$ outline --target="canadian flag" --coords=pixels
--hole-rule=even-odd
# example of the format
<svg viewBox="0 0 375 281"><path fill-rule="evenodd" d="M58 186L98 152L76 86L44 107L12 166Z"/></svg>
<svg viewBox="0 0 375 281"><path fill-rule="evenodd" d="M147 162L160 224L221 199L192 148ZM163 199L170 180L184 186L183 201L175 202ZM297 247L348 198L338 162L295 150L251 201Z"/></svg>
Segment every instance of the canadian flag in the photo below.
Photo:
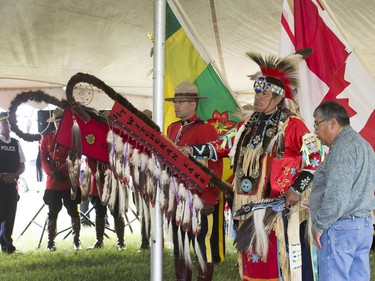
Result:
<svg viewBox="0 0 375 281"><path fill-rule="evenodd" d="M313 120L313 110L322 102L328 100L335 100L344 106L349 113L352 127L362 135L372 146L375 151L375 82L366 71L349 44L339 30L319 0L284 0L282 15L282 23L279 56L285 56L303 48L314 48L313 54L300 64L300 82L301 86L298 90L298 101L301 113L308 127L312 130Z"/></svg>

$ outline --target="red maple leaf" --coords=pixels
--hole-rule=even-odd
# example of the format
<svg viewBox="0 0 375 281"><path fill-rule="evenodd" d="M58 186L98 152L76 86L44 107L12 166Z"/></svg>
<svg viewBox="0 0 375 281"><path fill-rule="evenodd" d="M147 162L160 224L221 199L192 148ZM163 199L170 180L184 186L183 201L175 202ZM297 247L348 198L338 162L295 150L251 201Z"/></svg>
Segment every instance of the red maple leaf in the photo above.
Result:
<svg viewBox="0 0 375 281"><path fill-rule="evenodd" d="M212 115L212 118L206 121L213 125L217 131L219 136L223 135L226 133L236 125L237 123L236 121L232 121L228 120L229 116L227 111L222 113L221 113L216 110L215 110Z"/></svg>

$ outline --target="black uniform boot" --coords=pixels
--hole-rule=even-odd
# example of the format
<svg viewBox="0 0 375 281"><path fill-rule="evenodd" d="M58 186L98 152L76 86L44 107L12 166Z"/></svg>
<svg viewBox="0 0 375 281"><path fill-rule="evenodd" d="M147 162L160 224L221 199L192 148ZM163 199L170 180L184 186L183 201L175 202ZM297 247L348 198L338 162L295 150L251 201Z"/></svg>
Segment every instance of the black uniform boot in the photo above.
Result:
<svg viewBox="0 0 375 281"><path fill-rule="evenodd" d="M72 225L73 243L74 250L78 250L82 249L82 248L79 237L80 237L80 227L81 229L80 218L78 217L72 217L71 220Z"/></svg>
<svg viewBox="0 0 375 281"><path fill-rule="evenodd" d="M103 239L105 228L105 218L98 218L97 216L95 223L97 224L95 225L96 231L96 242L91 246L86 249L88 249L90 250L103 247Z"/></svg>
<svg viewBox="0 0 375 281"><path fill-rule="evenodd" d="M86 249L90 250L97 249L103 247L103 240L105 225L105 218L96 218L95 221L96 239L95 243L91 246Z"/></svg>
<svg viewBox="0 0 375 281"><path fill-rule="evenodd" d="M117 243L117 249L120 251L124 250L126 247L126 246L124 242L124 229L125 227L124 220L121 216L120 218L115 218L114 220L115 226L115 230L118 238Z"/></svg>
<svg viewBox="0 0 375 281"><path fill-rule="evenodd" d="M146 229L146 222L144 217L142 217L141 233L142 243L141 241L140 251L147 250L149 249L150 245L149 241L150 237L150 223L149 225L148 232Z"/></svg>
<svg viewBox="0 0 375 281"><path fill-rule="evenodd" d="M176 280L179 281L191 281L192 277L192 269L186 264L184 259L180 258L175 258L175 272Z"/></svg>
<svg viewBox="0 0 375 281"><path fill-rule="evenodd" d="M48 230L48 240L46 248L46 251L50 251L48 252L55 251L56 249L55 244L56 230L56 219L49 219L48 222L48 226L47 224Z"/></svg>
<svg viewBox="0 0 375 281"><path fill-rule="evenodd" d="M212 263L205 263L205 270L202 270L200 266L198 266L198 271L197 280L200 281L211 281L213 276L214 264Z"/></svg>

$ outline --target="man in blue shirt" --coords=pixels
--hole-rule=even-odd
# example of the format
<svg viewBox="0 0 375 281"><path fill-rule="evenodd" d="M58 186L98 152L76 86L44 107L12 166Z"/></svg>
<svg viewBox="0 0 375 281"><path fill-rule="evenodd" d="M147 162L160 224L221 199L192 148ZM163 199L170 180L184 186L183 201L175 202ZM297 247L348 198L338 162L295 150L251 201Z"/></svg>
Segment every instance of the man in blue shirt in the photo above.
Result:
<svg viewBox="0 0 375 281"><path fill-rule="evenodd" d="M371 215L372 210L375 209L375 199L374 195L375 183L375 154L373 148L351 127L348 114L344 107L333 101L328 101L319 105L314 112L314 124L315 132L323 144L329 147L329 152L325 159L315 172L310 201L310 209L312 221L312 229L313 241L319 250L318 256L319 264L319 280L370 280L370 273L369 254L372 242L372 235L373 229Z"/></svg>

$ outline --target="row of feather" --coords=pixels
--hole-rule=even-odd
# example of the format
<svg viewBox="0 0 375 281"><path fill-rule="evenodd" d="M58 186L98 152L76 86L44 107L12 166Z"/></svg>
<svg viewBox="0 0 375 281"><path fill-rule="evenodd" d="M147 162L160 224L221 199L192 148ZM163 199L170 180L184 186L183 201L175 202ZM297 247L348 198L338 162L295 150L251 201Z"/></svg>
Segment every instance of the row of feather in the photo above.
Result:
<svg viewBox="0 0 375 281"><path fill-rule="evenodd" d="M159 188L161 211L168 225L166 227L168 236L172 240L172 224L173 218L178 227L179 256L184 259L191 268L193 264L190 252L190 242L188 236L189 230L195 237L194 249L200 266L204 270L205 262L198 244L197 239L201 229L201 211L203 204L198 194L192 189L186 188L183 178L179 177L173 170L164 165L141 144L134 141L128 143L129 136L122 131L119 135L110 129L107 136L107 142L109 146L109 161L108 170L100 171L98 163L95 176L98 192L103 205L107 206L113 213L116 203L118 203L120 215L125 215L129 208L131 196L135 196L140 215L144 215L148 223L148 206L155 208L156 193ZM75 199L77 188L80 184L83 199L87 198L89 193L91 172L89 166L86 165L82 182L79 182L79 170L81 162L79 158L72 160L68 158L67 163L72 186L71 198ZM104 183L101 177L100 172L104 173ZM182 232L186 232L184 242ZM146 223L147 233L150 226Z"/></svg>

